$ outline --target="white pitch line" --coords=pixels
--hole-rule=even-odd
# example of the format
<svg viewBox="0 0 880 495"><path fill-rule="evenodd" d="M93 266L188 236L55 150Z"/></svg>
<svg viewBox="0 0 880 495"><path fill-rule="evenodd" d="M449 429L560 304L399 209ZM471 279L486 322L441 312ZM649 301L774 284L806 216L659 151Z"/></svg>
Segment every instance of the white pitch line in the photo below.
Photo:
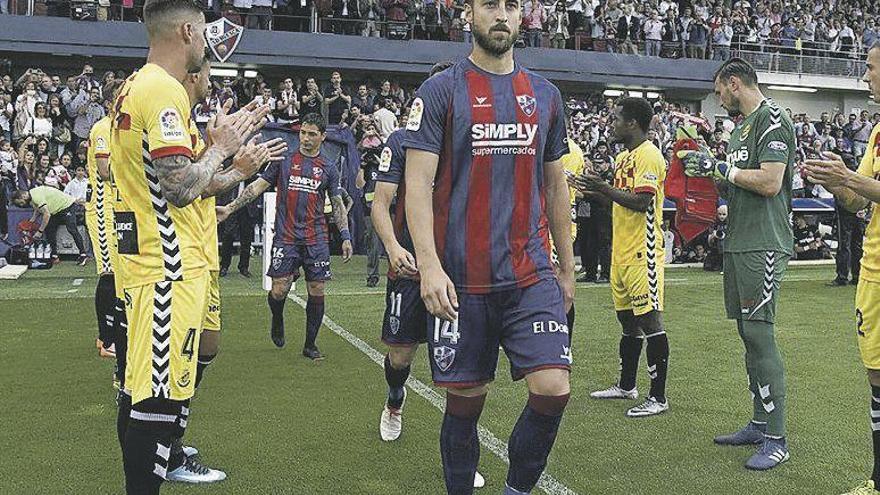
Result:
<svg viewBox="0 0 880 495"><path fill-rule="evenodd" d="M384 367L384 355L325 315L322 323L364 354L380 367ZM498 438L489 430L482 426L478 425L478 432L481 444L491 452L508 464L509 460L507 453L508 447L506 443ZM441 412L445 410L445 399L434 390L418 379L410 376L407 381L407 385L415 392L429 402ZM549 495L576 495L578 494L545 472L541 477L537 486ZM295 294L290 294L288 297L302 307L306 308L306 301Z"/></svg>

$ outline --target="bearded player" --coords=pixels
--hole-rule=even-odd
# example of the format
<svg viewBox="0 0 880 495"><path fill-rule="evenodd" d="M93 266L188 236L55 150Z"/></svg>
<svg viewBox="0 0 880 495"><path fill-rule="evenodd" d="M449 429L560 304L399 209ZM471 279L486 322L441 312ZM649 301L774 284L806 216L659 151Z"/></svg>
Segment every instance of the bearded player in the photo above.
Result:
<svg viewBox="0 0 880 495"><path fill-rule="evenodd" d="M564 106L559 90L545 79L516 64L512 49L521 21L521 5L519 1L468 0L463 14L473 27L475 42L470 56L424 82L416 94L406 128L406 212L421 281L421 295L432 318L428 336L434 384L447 389L446 408L439 438L447 492L455 494L471 494L480 451L477 423L496 369L499 344L505 351L511 364L512 379L526 379L530 396L509 439L510 464L505 489L506 494L530 493L546 465L569 395L569 372L572 361L566 317L573 300L574 277L569 196L561 159L567 152ZM557 244L560 265L557 279L549 246L551 233Z"/></svg>
<svg viewBox="0 0 880 495"><path fill-rule="evenodd" d="M856 309L857 338L863 363L866 369L871 390L870 413L874 458L873 471L869 480L845 495L878 495L880 484L880 218L876 211L867 230L855 303ZM832 153L825 153L825 160L807 160L805 170L810 181L824 186L835 195L836 201L847 210L857 212L872 203L880 203L880 147L880 123L874 127L869 140L869 145L857 171L851 172L840 157ZM873 44L867 55L867 68L862 80L867 82L874 102L880 101L880 42Z"/></svg>
<svg viewBox="0 0 880 495"><path fill-rule="evenodd" d="M324 212L325 194L330 196L332 212L342 238L343 261L348 263L353 253L338 165L322 146L326 136L326 127L323 117L313 113L305 115L301 121L299 149L282 162L274 162L233 201L225 206L217 207L218 220L223 221L240 208L261 195L271 186L275 186L277 193L277 205L271 264L266 273L272 279L272 288L268 296L268 303L272 314L271 337L275 345L280 348L285 345L283 312L287 297L302 268L307 282L306 333L302 354L315 361L324 358L315 344L325 311L324 300L325 283L331 278L328 228Z"/></svg>
<svg viewBox="0 0 880 495"><path fill-rule="evenodd" d="M85 209L85 218L88 232L95 255L97 273L99 277L95 293L95 307L98 326L100 356L115 357L115 334L116 300L115 279L113 267L116 252L115 241L115 227L113 213L113 204L116 192L110 181L109 149L110 137L110 117L105 117L96 122L90 131L87 164L88 184Z"/></svg>
<svg viewBox="0 0 880 495"><path fill-rule="evenodd" d="M724 63L715 74L715 91L723 107L733 116L742 116L742 120L732 133L728 148L727 161L716 160L708 150L678 152L688 176L715 178L721 194L728 202L728 228L724 246L724 293L728 319L735 319L745 347L745 358L753 404L753 419L739 431L714 438L716 444L737 446L758 445L758 450L746 463L747 469L768 470L788 460L790 456L785 436L785 399L786 393L783 362L776 343L774 325L779 288L788 262L792 254L791 197L793 164L796 156L796 141L792 122L784 111L761 93L754 68L742 59L734 58Z"/></svg>
<svg viewBox="0 0 880 495"><path fill-rule="evenodd" d="M669 353L669 345L662 318L664 299L664 253L662 225L663 185L666 174L666 164L661 151L646 137L654 113L651 105L644 98L623 98L614 105L613 139L626 147L615 159L614 186L595 173L587 172L576 180L584 192L595 192L601 201L612 204L612 238L611 285L614 307L623 331L619 345L620 375L619 382L607 389L591 393L591 397L599 399L637 399L636 375L642 347L645 341L648 368L651 384L649 395L643 403L629 409L627 417L644 417L664 413L669 407L666 397L666 383Z"/></svg>
<svg viewBox="0 0 880 495"><path fill-rule="evenodd" d="M193 201L230 188L257 170L221 169L222 161L238 152L246 137L258 129L269 109L245 110L230 116L222 114L208 124L209 146L199 158L194 157L189 129L191 105L182 80L202 67L205 50L205 17L196 4L186 0L148 0L144 7L144 21L149 39L148 63L125 81L113 106L110 149L120 197L116 217L119 268L117 272L124 295L128 325L128 347L125 377L126 392L120 401L118 424L128 493L157 494L168 473L187 461L182 451L172 452L172 439L183 437L189 401L194 392L197 356L209 292L208 262L203 244L204 226ZM213 481L215 473L193 473L203 481Z"/></svg>

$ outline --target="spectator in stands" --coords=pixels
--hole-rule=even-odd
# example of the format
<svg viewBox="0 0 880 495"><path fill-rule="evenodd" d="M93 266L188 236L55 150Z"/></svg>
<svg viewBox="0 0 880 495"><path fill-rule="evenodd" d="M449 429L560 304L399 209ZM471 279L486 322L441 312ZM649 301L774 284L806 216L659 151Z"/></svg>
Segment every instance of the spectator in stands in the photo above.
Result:
<svg viewBox="0 0 880 495"><path fill-rule="evenodd" d="M817 227L814 225L809 225L803 215L796 215L794 223L794 243L795 259L802 260L813 260L826 258L830 258L830 251L827 246L823 243Z"/></svg>
<svg viewBox="0 0 880 495"><path fill-rule="evenodd" d="M524 39L527 47L542 47L542 37L544 30L544 26L547 22L547 14L545 6L541 0L532 0L525 3L524 10L525 14L523 20L525 28L525 34Z"/></svg>
<svg viewBox="0 0 880 495"><path fill-rule="evenodd" d="M42 102L46 102L51 94L55 94L57 90L53 85L51 76L45 74L41 77L41 81L37 90L37 96Z"/></svg>
<svg viewBox="0 0 880 495"><path fill-rule="evenodd" d="M378 0L360 0L359 5L360 10L363 21L361 35L368 37L380 37L380 30L377 23L382 20L383 12L382 8L379 4Z"/></svg>
<svg viewBox="0 0 880 495"><path fill-rule="evenodd" d="M633 12L633 8L631 4L627 4L624 8L624 14L617 20L616 38L618 42L619 52L626 54L638 55L638 46L641 30L640 20Z"/></svg>
<svg viewBox="0 0 880 495"><path fill-rule="evenodd" d="M409 0L382 0L382 5L385 10L385 17L387 21L397 23L407 23L408 19L407 11L412 8L413 1Z"/></svg>
<svg viewBox="0 0 880 495"><path fill-rule="evenodd" d="M306 115L304 114L314 113L321 114L324 98L320 91L314 78L311 77L306 80L306 90L301 97L300 113Z"/></svg>
<svg viewBox="0 0 880 495"><path fill-rule="evenodd" d="M341 75L338 71L334 71L331 76L330 83L323 92L324 100L327 106L327 121L328 125L336 125L340 123L350 107L352 99L349 93L342 85L342 79Z"/></svg>
<svg viewBox="0 0 880 495"><path fill-rule="evenodd" d="M872 124L869 119L868 112L863 110L860 115L858 122L852 126L853 138L853 151L854 155L859 157L863 156L866 150L869 138L872 131Z"/></svg>
<svg viewBox="0 0 880 495"><path fill-rule="evenodd" d="M86 173L85 167L80 166L75 169L75 176L68 182L64 188L64 193L72 197L80 204L84 204L87 196L88 180Z"/></svg>
<svg viewBox="0 0 880 495"><path fill-rule="evenodd" d="M361 114L367 115L372 113L374 109L374 99L369 90L368 86L365 84L360 84L358 87L357 94L353 96L351 104L352 108L356 107L359 108Z"/></svg>
<svg viewBox="0 0 880 495"><path fill-rule="evenodd" d="M702 59L706 59L706 47L708 40L709 29L705 19L699 15L698 11L695 10L688 28L689 34L688 50L690 58Z"/></svg>
<svg viewBox="0 0 880 495"><path fill-rule="evenodd" d="M723 17L719 26L713 31L713 58L717 61L727 61L730 57L730 50L733 37L733 30L727 18Z"/></svg>
<svg viewBox="0 0 880 495"><path fill-rule="evenodd" d="M24 129L24 136L33 136L39 138L52 138L52 122L48 115L46 104L41 101L35 105L34 115L29 118Z"/></svg>
<svg viewBox="0 0 880 495"><path fill-rule="evenodd" d="M681 50L680 49L681 45L682 25L676 10L669 8L666 12L662 32L663 48L662 55L671 58L676 58L680 57Z"/></svg>
<svg viewBox="0 0 880 495"><path fill-rule="evenodd" d="M348 35L359 34L362 29L359 22L357 22L360 18L358 0L332 0L333 32L337 34L344 34Z"/></svg>
<svg viewBox="0 0 880 495"><path fill-rule="evenodd" d="M13 191L17 189L16 184L16 176L18 165L18 158L11 145L10 141L4 139L0 139L0 194L4 194L0 203L4 204L7 203Z"/></svg>
<svg viewBox="0 0 880 495"><path fill-rule="evenodd" d="M96 87L87 92L81 89L79 96L71 103L72 113L75 117L73 129L74 139L75 143L77 143L88 140L89 133L93 125L99 120L105 116L104 108L100 102L101 98L100 89Z"/></svg>
<svg viewBox="0 0 880 495"><path fill-rule="evenodd" d="M250 0L251 5L250 12L247 18L247 28L252 29L267 30L271 29L273 13L272 10L274 0Z"/></svg>
<svg viewBox="0 0 880 495"><path fill-rule="evenodd" d="M269 107L270 113L266 119L270 122L274 122L276 117L277 107L277 99L272 94L272 90L270 86L264 86L260 94L255 99L258 105L265 105Z"/></svg>
<svg viewBox="0 0 880 495"><path fill-rule="evenodd" d="M388 107L394 103L390 98L386 98L377 100L376 104L379 108L373 113L372 118L375 123L378 133L384 143L388 138L397 128L397 119L393 112L392 113Z"/></svg>
<svg viewBox="0 0 880 495"><path fill-rule="evenodd" d="M94 89L98 89L99 95L103 85L94 77L94 71L93 67L89 64L85 64L82 72L79 77L81 81L81 88L89 92Z"/></svg>
<svg viewBox="0 0 880 495"><path fill-rule="evenodd" d="M283 124L293 124L299 122L299 110L301 104L292 78L288 77L282 83L281 88L276 101L276 122Z"/></svg>
<svg viewBox="0 0 880 495"><path fill-rule="evenodd" d="M548 21L548 31L550 38L550 44L551 48L565 48L569 35L569 18L565 3L559 0L554 10L550 15Z"/></svg>
<svg viewBox="0 0 880 495"><path fill-rule="evenodd" d="M658 14L655 10L652 10L649 15L643 26L643 30L646 47L646 52L644 53L648 56L660 56L662 45L662 41L663 21L660 20Z"/></svg>
<svg viewBox="0 0 880 495"><path fill-rule="evenodd" d="M4 140L11 142L12 140L12 124L14 120L15 112L13 105L11 103L11 95L3 92L0 96L0 131Z"/></svg>

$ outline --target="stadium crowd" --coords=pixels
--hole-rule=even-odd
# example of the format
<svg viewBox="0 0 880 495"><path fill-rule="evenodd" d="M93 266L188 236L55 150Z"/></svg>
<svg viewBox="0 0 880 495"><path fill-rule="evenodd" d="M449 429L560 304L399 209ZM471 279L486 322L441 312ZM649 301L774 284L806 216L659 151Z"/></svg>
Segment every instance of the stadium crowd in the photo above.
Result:
<svg viewBox="0 0 880 495"><path fill-rule="evenodd" d="M122 71L99 74L88 64L77 75L50 74L32 67L19 76L4 74L0 80L0 206L4 213L13 192L44 185L63 190L79 200L85 200L84 177L88 135L92 125L109 112L112 95L127 75ZM255 98L272 108L271 122L296 125L301 115L316 111L324 114L329 124L351 129L365 163L375 163L387 137L397 128L404 126L416 86L385 78L350 82L334 71L328 81L310 77L289 77L269 82L258 72L254 78L234 77L214 77L211 96L195 106L196 122L204 123L230 98L234 109ZM854 166L856 156L863 154L872 126L880 120L880 113L862 114L824 113L815 120L809 115L792 115L797 127L799 157L792 183L795 197L831 198L821 186L811 185L799 172L802 162L826 150L838 153ZM610 142L610 125L614 99L598 93L590 96L571 96L566 101L570 139L579 146L590 165L611 181L618 147ZM722 156L734 124L730 119L705 116L680 103L659 99L652 100L655 114L648 137L662 150L669 162L677 128L686 123L696 125L700 133L698 140ZM595 271L610 257L610 210L597 202L579 201L574 207L579 233L578 247L584 264L583 280L606 279L608 274ZM711 262L721 246L710 241L708 235L687 247L674 240L669 262Z"/></svg>
<svg viewBox="0 0 880 495"><path fill-rule="evenodd" d="M857 59L880 35L875 18L879 10L877 3L866 0L780 0L770 1L650 0L643 2L624 0L582 0L536 1L526 0L524 4L520 44L526 46L580 49L678 58L682 57L727 60L735 50L765 52L768 64L779 65L778 54L784 54ZM255 0L198 0L210 18L224 17L247 28L292 31L310 31L403 39L471 41L471 30L463 15L464 0ZM31 10L24 1L0 1L0 11L21 14L68 16L85 20L116 20L139 21L142 0L35 1Z"/></svg>

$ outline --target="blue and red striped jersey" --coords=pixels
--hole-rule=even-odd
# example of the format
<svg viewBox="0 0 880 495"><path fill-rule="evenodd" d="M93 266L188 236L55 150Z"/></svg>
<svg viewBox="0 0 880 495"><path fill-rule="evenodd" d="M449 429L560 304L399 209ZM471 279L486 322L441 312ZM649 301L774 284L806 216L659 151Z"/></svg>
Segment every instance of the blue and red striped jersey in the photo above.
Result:
<svg viewBox="0 0 880 495"><path fill-rule="evenodd" d="M337 163L330 161L323 148L317 157L308 157L300 153L298 149L283 161L272 162L260 177L273 185L277 191L275 227L275 240L284 244L311 245L328 242L328 229L324 213L325 193L332 197L342 194L340 183L340 172L337 167Z"/></svg>
<svg viewBox="0 0 880 495"><path fill-rule="evenodd" d="M401 246L412 254L416 254L407 224L405 212L406 192L406 187L404 182L406 161L404 146L405 130L398 129L389 136L381 152L376 181L390 183L398 185L396 200L392 207L393 213L393 224L396 239ZM395 278L397 274L389 269L388 278Z"/></svg>
<svg viewBox="0 0 880 495"><path fill-rule="evenodd" d="M555 277L550 255L549 228L545 210L544 164L558 160L568 152L564 108L559 90L544 78L516 64L513 73L505 75L490 74L466 59L427 80L420 88L412 105L403 147L427 151L439 155L433 195L434 232L437 251L444 269L458 289L467 293L485 293L529 286L540 280Z"/></svg>

